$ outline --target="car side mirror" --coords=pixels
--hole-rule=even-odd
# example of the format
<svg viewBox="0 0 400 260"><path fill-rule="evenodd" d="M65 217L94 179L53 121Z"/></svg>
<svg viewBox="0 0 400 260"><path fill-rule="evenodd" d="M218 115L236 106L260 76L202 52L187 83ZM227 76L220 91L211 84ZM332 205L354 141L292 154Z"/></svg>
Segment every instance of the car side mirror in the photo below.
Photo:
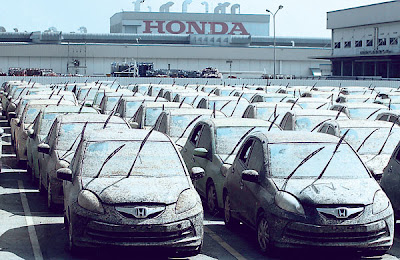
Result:
<svg viewBox="0 0 400 260"><path fill-rule="evenodd" d="M57 178L63 180L67 181L72 182L72 173L71 169L67 168L61 168L57 170Z"/></svg>
<svg viewBox="0 0 400 260"><path fill-rule="evenodd" d="M15 118L16 118L16 113L14 112L10 112L9 111L8 116L10 119Z"/></svg>
<svg viewBox="0 0 400 260"><path fill-rule="evenodd" d="M203 168L199 167L193 167L191 171L191 179L193 180L197 180L203 178L205 176L205 172Z"/></svg>
<svg viewBox="0 0 400 260"><path fill-rule="evenodd" d="M259 173L257 171L253 170L244 170L242 173L242 179L245 181L247 181L255 183L259 183Z"/></svg>
<svg viewBox="0 0 400 260"><path fill-rule="evenodd" d="M35 134L35 133L34 129L30 128L27 130L27 133L30 138L34 138Z"/></svg>
<svg viewBox="0 0 400 260"><path fill-rule="evenodd" d="M129 122L130 127L133 129L139 129L139 123L137 122Z"/></svg>
<svg viewBox="0 0 400 260"><path fill-rule="evenodd" d="M227 176L230 170L231 165L229 164L224 164L226 163L222 164L220 170L222 175L225 177Z"/></svg>
<svg viewBox="0 0 400 260"><path fill-rule="evenodd" d="M19 128L21 126L21 122L19 118L16 118L15 121L16 124Z"/></svg>
<svg viewBox="0 0 400 260"><path fill-rule="evenodd" d="M193 155L197 157L204 158L206 158L208 153L208 150L204 148L195 148L193 152Z"/></svg>
<svg viewBox="0 0 400 260"><path fill-rule="evenodd" d="M50 154L50 146L48 144L44 143L40 143L38 146L38 151L39 153Z"/></svg>

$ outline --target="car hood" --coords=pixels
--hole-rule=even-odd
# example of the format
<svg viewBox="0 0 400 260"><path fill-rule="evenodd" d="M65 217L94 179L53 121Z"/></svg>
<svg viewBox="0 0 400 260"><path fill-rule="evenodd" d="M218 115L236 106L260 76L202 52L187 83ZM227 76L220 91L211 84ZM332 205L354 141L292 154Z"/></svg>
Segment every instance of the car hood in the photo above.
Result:
<svg viewBox="0 0 400 260"><path fill-rule="evenodd" d="M101 201L107 204L130 203L156 203L171 204L176 202L181 192L191 187L190 186L186 177L185 176L167 177L158 178L154 177L132 176L128 178L122 177L100 177L95 179L87 177L82 177L82 184L84 188L93 192L101 199Z"/></svg>
<svg viewBox="0 0 400 260"><path fill-rule="evenodd" d="M353 204L368 205L373 203L374 194L381 188L373 178L359 179L333 179L323 178L319 180L313 185L309 186L314 180L316 178L305 178L299 179L293 178L288 181L285 191L289 192L298 198L302 202L309 204L316 204L320 205L327 204ZM281 190L286 179L280 178L273 178L273 180L279 189Z"/></svg>
<svg viewBox="0 0 400 260"><path fill-rule="evenodd" d="M374 156L376 155L360 155L360 157L366 165L370 171L372 171L373 174L382 174L384 169L388 164L391 157L391 154L381 154L381 155Z"/></svg>

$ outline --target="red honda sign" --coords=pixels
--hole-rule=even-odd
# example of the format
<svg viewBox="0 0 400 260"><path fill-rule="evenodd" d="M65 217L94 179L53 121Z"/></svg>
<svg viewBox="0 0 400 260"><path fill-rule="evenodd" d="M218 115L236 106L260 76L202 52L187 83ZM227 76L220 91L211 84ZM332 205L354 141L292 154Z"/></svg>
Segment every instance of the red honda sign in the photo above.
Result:
<svg viewBox="0 0 400 260"><path fill-rule="evenodd" d="M172 34L214 34L245 35L249 35L249 34L243 24L239 22L232 22L228 23L224 22L206 22L184 21L153 21L147 20L149 21L143 21L145 24L145 29L142 33L156 33L163 34L167 33Z"/></svg>

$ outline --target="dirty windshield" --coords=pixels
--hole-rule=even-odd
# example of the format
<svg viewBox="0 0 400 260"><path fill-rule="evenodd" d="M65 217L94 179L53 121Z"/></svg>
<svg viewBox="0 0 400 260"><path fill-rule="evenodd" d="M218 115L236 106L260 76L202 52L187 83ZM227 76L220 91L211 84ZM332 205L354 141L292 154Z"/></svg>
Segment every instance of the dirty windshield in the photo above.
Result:
<svg viewBox="0 0 400 260"><path fill-rule="evenodd" d="M37 116L40 111L40 109L38 108L28 108L28 109L25 116L24 122L25 124L29 124L33 122Z"/></svg>
<svg viewBox="0 0 400 260"><path fill-rule="evenodd" d="M329 118L328 116L307 116L305 117L297 117L295 122L298 131L310 131L317 125L323 121ZM334 116L332 116L332 119L334 119Z"/></svg>
<svg viewBox="0 0 400 260"><path fill-rule="evenodd" d="M216 110L220 110L222 112L227 115L230 115L232 112L234 108L236 112L237 111L244 111L247 107L249 103L244 99L239 100L239 104L237 100L227 100L220 100L216 101L210 100L209 103L209 107L210 109L214 107L214 103L215 105ZM237 103L237 107L236 105ZM236 106L236 110L235 108Z"/></svg>
<svg viewBox="0 0 400 260"><path fill-rule="evenodd" d="M140 101L126 102L126 106L125 117L128 118L132 118L140 106L143 102L143 100L138 100Z"/></svg>
<svg viewBox="0 0 400 260"><path fill-rule="evenodd" d="M350 118L357 119L365 119L373 113L380 109L378 109L375 107L371 108L357 108L349 109Z"/></svg>
<svg viewBox="0 0 400 260"><path fill-rule="evenodd" d="M191 121L197 117L199 116L195 114L191 114L193 115L185 115L173 116L171 117L170 134L171 137L179 137L186 128ZM190 131L186 131L182 137L187 138L190 133ZM194 125L194 123L191 124Z"/></svg>
<svg viewBox="0 0 400 260"><path fill-rule="evenodd" d="M252 128L252 126L229 126L227 127L220 127L216 129L216 152L219 154L230 154L234 148L237 143L244 134ZM266 125L265 127L257 127L252 131L257 131L263 129L267 131L269 127L269 126ZM267 121L266 124L268 124Z"/></svg>
<svg viewBox="0 0 400 260"><path fill-rule="evenodd" d="M270 173L272 177L285 178L294 170L307 155L324 146L326 147L297 169L296 173L292 178L318 177L330 159L337 144L335 143L277 143L269 145L270 159ZM324 174L324 178L347 178L351 179L368 178L370 177L367 171L358 157L348 144L342 143L326 170Z"/></svg>
<svg viewBox="0 0 400 260"><path fill-rule="evenodd" d="M157 107L155 108L146 108L145 117L145 126L153 126L155 123L157 119L163 110L162 107Z"/></svg>
<svg viewBox="0 0 400 260"><path fill-rule="evenodd" d="M351 128L350 129L345 139L354 149L358 149L362 143L369 135L370 136L361 147L358 152L360 154L377 154L383 145L385 141L389 134L390 128L381 128L373 133L371 135L369 134L377 128L363 128ZM391 154L400 140L400 128L395 127L397 128L393 128L382 152L382 154ZM341 136L346 130L348 129L341 129Z"/></svg>
<svg viewBox="0 0 400 260"><path fill-rule="evenodd" d="M87 177L95 177L101 166L101 162L105 160L114 150L124 144L125 146L105 164L101 172L101 177L123 177L127 175L139 149L142 141L108 141L106 142L91 142L87 145L83 162L83 170L82 176ZM173 146L170 142L159 142L147 141L140 152L130 177L138 176L159 177L184 176L184 168Z"/></svg>

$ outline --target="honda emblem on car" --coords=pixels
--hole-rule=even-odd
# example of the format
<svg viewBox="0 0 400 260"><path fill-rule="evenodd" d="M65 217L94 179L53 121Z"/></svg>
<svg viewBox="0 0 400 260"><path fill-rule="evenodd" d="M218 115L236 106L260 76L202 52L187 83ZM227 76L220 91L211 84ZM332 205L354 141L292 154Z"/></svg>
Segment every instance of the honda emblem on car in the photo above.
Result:
<svg viewBox="0 0 400 260"><path fill-rule="evenodd" d="M337 208L337 218L347 218L348 216L348 212L347 208Z"/></svg>
<svg viewBox="0 0 400 260"><path fill-rule="evenodd" d="M133 215L137 218L146 218L147 216L147 209L144 207L136 207L135 206Z"/></svg>

